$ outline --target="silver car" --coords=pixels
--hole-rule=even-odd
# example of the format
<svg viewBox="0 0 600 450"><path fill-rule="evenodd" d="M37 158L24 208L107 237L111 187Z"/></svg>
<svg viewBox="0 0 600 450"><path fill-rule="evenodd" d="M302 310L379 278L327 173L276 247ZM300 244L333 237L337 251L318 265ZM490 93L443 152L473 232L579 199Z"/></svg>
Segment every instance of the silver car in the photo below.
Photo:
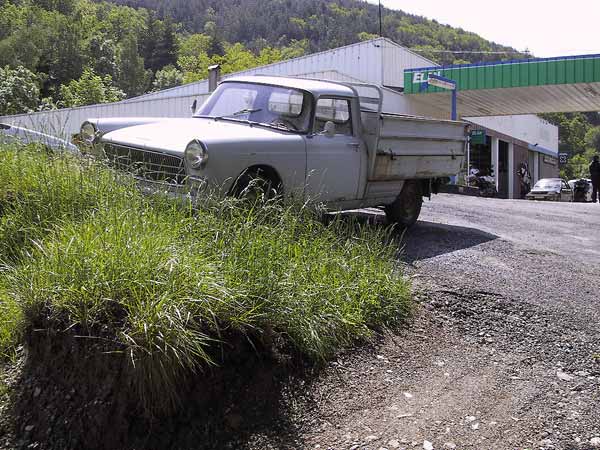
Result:
<svg viewBox="0 0 600 450"><path fill-rule="evenodd" d="M573 202L573 190L566 181L560 178L543 178L538 181L526 196L527 199L532 200L547 200L552 201Z"/></svg>

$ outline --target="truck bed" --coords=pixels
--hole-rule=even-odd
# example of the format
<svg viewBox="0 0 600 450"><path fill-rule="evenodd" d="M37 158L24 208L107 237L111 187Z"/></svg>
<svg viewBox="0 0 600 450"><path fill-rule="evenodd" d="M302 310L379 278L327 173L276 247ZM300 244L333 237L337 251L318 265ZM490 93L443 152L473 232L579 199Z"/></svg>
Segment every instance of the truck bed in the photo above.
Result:
<svg viewBox="0 0 600 450"><path fill-rule="evenodd" d="M369 148L369 181L388 181L412 179L426 179L457 175L461 168L465 157L466 138L465 123L458 121L443 120L404 115L363 111L362 116L364 132Z"/></svg>

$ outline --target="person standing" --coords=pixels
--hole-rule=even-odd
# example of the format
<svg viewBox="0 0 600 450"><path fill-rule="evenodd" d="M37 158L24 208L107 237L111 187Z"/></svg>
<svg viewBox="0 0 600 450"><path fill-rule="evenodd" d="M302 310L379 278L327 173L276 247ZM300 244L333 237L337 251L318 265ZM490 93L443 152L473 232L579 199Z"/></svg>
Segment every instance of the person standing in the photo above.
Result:
<svg viewBox="0 0 600 450"><path fill-rule="evenodd" d="M589 166L591 181L592 179L592 189L593 187L592 196L592 202L595 203L598 201L598 197L600 189L600 157L597 155L593 157L593 161Z"/></svg>
<svg viewBox="0 0 600 450"><path fill-rule="evenodd" d="M517 174L520 179L521 190L520 195L521 199L525 199L527 194L531 189L531 176L529 170L527 161L523 161L520 165Z"/></svg>

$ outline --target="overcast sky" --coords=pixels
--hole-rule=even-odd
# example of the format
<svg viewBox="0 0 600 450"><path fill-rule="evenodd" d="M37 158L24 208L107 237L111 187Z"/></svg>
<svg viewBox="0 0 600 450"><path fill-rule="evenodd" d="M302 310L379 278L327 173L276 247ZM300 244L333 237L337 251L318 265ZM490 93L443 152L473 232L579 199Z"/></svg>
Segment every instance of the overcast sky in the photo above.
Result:
<svg viewBox="0 0 600 450"><path fill-rule="evenodd" d="M442 23L474 32L486 39L521 50L529 49L536 57L545 57L600 53L600 0L571 0L563 2L548 0L485 0L481 1L457 0L444 1L438 0L382 0L382 4L391 9L399 9L409 13L424 16ZM378 0L367 0L376 4Z"/></svg>

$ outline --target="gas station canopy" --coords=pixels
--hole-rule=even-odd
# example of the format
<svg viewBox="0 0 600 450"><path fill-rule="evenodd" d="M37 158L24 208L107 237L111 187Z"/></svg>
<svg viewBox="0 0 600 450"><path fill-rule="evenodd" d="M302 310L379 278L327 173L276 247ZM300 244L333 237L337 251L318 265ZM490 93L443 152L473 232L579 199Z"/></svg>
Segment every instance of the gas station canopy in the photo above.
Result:
<svg viewBox="0 0 600 450"><path fill-rule="evenodd" d="M569 112L600 111L600 55L582 55L565 57L529 59L473 64L417 68L405 70L404 93L410 96L413 101L451 112L451 92L428 84L429 75L434 74L456 82L458 94L457 107L459 116L465 117L533 114L551 112Z"/></svg>

